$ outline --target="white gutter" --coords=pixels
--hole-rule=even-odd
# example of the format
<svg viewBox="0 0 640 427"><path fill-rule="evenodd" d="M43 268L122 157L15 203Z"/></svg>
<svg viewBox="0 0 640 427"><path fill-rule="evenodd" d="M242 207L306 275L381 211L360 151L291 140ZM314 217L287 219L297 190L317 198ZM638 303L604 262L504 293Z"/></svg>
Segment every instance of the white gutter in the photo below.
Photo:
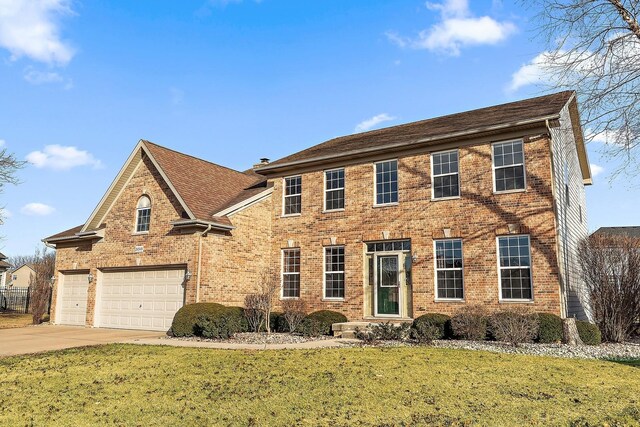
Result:
<svg viewBox="0 0 640 427"><path fill-rule="evenodd" d="M274 190L272 186L263 191L236 204L214 214L217 217L226 216L247 207L252 204L257 202L271 194Z"/></svg>
<svg viewBox="0 0 640 427"><path fill-rule="evenodd" d="M537 123L539 122L546 123L547 120L560 118L560 114L554 114L537 118L514 122L482 128L459 132L455 132L411 141L385 145L380 147L365 148L338 153L315 157L308 159L293 161L279 164L275 164L255 169L255 173L267 172L291 166L296 166L325 160L329 160L359 154L366 154L389 150L395 148L401 148L423 143L436 141L472 135L484 132L488 132Z"/></svg>
<svg viewBox="0 0 640 427"><path fill-rule="evenodd" d="M236 227L226 224L219 223L214 221L194 220L180 220L169 223L175 227L196 226L204 226L222 230L229 231L235 229Z"/></svg>
<svg viewBox="0 0 640 427"><path fill-rule="evenodd" d="M199 246L198 253L197 270L196 293L196 303L198 303L200 299L199 298L201 279L201 265L202 255L201 257L202 251L202 238L213 228L211 223L199 236Z"/></svg>

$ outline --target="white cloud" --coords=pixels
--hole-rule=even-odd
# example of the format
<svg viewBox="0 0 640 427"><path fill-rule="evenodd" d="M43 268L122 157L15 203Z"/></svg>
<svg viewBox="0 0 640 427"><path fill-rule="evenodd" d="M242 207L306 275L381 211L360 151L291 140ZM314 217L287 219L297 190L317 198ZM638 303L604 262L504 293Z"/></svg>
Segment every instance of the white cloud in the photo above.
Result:
<svg viewBox="0 0 640 427"><path fill-rule="evenodd" d="M4 147L6 145L6 141L4 139L0 139L0 149Z"/></svg>
<svg viewBox="0 0 640 427"><path fill-rule="evenodd" d="M441 16L440 22L420 32L416 38L401 37L396 32L387 32L386 35L389 40L400 47L410 47L416 49L425 49L455 56L459 55L463 47L479 45L493 45L504 40L515 32L516 28L513 23L506 21L498 21L489 16L474 17L469 8L468 0L445 0L441 3L427 3L427 8L439 12Z"/></svg>
<svg viewBox="0 0 640 427"><path fill-rule="evenodd" d="M24 56L34 60L52 65L66 65L72 58L75 52L69 43L61 39L59 20L60 16L73 14L69 0L0 0L0 46L8 50L11 54L11 59L15 60Z"/></svg>
<svg viewBox="0 0 640 427"><path fill-rule="evenodd" d="M599 175L603 172L604 172L604 168L603 167L593 163L590 163L590 167L592 176L595 177Z"/></svg>
<svg viewBox="0 0 640 427"><path fill-rule="evenodd" d="M27 204L21 208L21 212L26 215L37 216L46 216L52 214L56 209L46 204L34 202Z"/></svg>
<svg viewBox="0 0 640 427"><path fill-rule="evenodd" d="M369 130L384 122L395 120L396 118L386 113L382 113L365 120L356 125L355 132L361 132Z"/></svg>
<svg viewBox="0 0 640 427"><path fill-rule="evenodd" d="M0 208L0 218L9 218L13 215L11 211L5 208Z"/></svg>
<svg viewBox="0 0 640 427"><path fill-rule="evenodd" d="M551 78L548 71L549 57L549 52L542 52L534 58L528 63L523 65L514 73L512 75L511 81L508 86L508 92L514 92L522 87L530 85L535 85L549 82Z"/></svg>
<svg viewBox="0 0 640 427"><path fill-rule="evenodd" d="M100 160L96 159L92 154L84 150L80 150L73 146L63 146L55 144L55 145L46 145L42 151L33 151L26 156L26 160L38 168L49 168L55 170L67 170L79 166L91 166L98 169L102 166Z"/></svg>
<svg viewBox="0 0 640 427"><path fill-rule="evenodd" d="M45 72L37 71L32 69L28 69L24 75L24 79L28 82L35 85L39 85L49 83L54 83L61 82L64 80L62 76L55 72Z"/></svg>

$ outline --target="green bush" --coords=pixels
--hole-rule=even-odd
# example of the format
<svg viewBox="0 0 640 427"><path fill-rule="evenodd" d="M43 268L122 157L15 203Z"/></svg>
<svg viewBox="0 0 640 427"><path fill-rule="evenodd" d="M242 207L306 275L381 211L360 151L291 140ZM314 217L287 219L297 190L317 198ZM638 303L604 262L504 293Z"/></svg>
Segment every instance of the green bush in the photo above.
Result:
<svg viewBox="0 0 640 427"><path fill-rule="evenodd" d="M597 345L601 344L601 333L597 325L588 322L576 320L576 326L580 337L584 344L591 345Z"/></svg>
<svg viewBox="0 0 640 427"><path fill-rule="evenodd" d="M234 334L248 331L248 325L244 313L243 307L223 307L211 312L199 315L196 321L196 326L195 331L196 335L207 338L224 339L231 338Z"/></svg>
<svg viewBox="0 0 640 427"><path fill-rule="evenodd" d="M179 309L177 313L175 314L169 334L176 337L192 336L195 335L195 331L197 318L201 315L216 311L225 306L215 303L195 303L186 305Z"/></svg>
<svg viewBox="0 0 640 427"><path fill-rule="evenodd" d="M300 330L304 336L332 335L331 325L335 323L340 323L347 322L347 318L341 313L329 310L322 310L311 313L305 317L300 326Z"/></svg>
<svg viewBox="0 0 640 427"><path fill-rule="evenodd" d="M452 338L453 334L451 327L451 318L447 315L436 313L427 313L413 320L411 332L413 338L421 342L429 342L436 339Z"/></svg>
<svg viewBox="0 0 640 427"><path fill-rule="evenodd" d="M278 332L276 333L288 332L287 324L283 313L276 312L272 312L270 316L270 328L271 332Z"/></svg>
<svg viewBox="0 0 640 427"><path fill-rule="evenodd" d="M563 338L563 328L562 319L557 315L546 313L538 313L539 325L538 333L535 341L541 343L554 343L561 342Z"/></svg>

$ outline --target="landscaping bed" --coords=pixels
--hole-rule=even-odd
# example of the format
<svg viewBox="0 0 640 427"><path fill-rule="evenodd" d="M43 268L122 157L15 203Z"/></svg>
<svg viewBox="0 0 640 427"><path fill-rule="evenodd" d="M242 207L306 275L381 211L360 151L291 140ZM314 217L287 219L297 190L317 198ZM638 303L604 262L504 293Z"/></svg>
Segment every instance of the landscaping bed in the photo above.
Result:
<svg viewBox="0 0 640 427"><path fill-rule="evenodd" d="M171 337L167 339L174 339L186 341L207 342L219 342L239 344L294 344L322 340L334 339L334 337L325 335L315 336L304 336L299 334L281 333L272 333L268 334L264 332L257 333L253 332L244 332L236 334L230 338L226 339L211 338L211 339L198 336L182 337Z"/></svg>

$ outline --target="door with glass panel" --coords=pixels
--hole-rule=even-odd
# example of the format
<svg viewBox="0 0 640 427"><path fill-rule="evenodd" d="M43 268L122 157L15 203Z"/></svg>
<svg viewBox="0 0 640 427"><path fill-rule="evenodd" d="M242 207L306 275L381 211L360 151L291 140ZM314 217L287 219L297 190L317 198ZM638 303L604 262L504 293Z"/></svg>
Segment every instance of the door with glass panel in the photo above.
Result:
<svg viewBox="0 0 640 427"><path fill-rule="evenodd" d="M377 255L377 273L376 296L376 315L381 315L396 316L400 315L400 276L399 255L396 254L392 255Z"/></svg>

